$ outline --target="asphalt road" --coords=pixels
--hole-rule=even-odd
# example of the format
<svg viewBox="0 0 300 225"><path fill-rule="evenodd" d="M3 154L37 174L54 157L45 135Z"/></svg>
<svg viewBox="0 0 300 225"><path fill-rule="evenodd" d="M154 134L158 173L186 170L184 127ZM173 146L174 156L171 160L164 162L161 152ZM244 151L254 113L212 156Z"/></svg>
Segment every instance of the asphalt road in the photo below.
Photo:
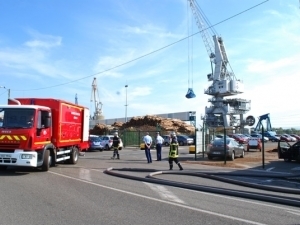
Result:
<svg viewBox="0 0 300 225"><path fill-rule="evenodd" d="M144 151L136 149L125 149L120 152L122 160L111 160L112 152L108 151L100 152L87 152L85 157L81 157L77 165L60 164L46 172L40 172L36 169L20 168L10 168L6 171L0 172L0 200L1 204L0 217L0 223L5 225L66 224L103 224L107 225L118 224L162 224L166 225L177 224L290 224L299 224L300 216L300 208L253 200L190 190L111 176L102 172L109 167L120 168L133 168L167 170L169 165L166 160L167 148L163 148L164 160L159 162L153 160L153 164L147 164ZM236 191L240 190L262 192L261 190L256 190L215 181L182 175L163 175L159 178L171 180L232 189ZM212 167L199 164L191 164L183 163L184 171L224 171L224 168ZM295 171L290 169L281 169L277 167L267 172L272 173L289 173ZM140 177L144 177L150 173L147 172L122 172ZM181 147L182 154L187 157L188 147ZM152 158L155 160L155 150L152 150ZM299 195L288 195L293 198L298 199ZM226 168L229 172L235 169ZM254 177L252 182L258 182ZM257 172L260 168L253 168ZM300 188L295 182L296 188ZM194 156L190 155L192 161ZM285 165L282 161L280 165Z"/></svg>

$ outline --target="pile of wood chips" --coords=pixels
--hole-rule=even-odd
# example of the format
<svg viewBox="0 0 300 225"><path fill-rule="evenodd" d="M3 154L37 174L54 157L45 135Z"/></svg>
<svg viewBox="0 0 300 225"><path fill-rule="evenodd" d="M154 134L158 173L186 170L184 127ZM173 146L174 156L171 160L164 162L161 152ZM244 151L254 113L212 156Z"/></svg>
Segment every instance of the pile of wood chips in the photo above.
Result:
<svg viewBox="0 0 300 225"><path fill-rule="evenodd" d="M125 123L121 122L116 122L110 126L108 126L104 124L98 124L89 132L92 134L96 134L100 135L109 132L113 130L122 130L126 129L144 131L153 131L160 130L166 133L167 132L174 131L179 134L194 134L195 132L195 128L194 126L187 123L178 119L175 119L165 118L153 115L147 115L145 116L140 116L131 118L129 121Z"/></svg>

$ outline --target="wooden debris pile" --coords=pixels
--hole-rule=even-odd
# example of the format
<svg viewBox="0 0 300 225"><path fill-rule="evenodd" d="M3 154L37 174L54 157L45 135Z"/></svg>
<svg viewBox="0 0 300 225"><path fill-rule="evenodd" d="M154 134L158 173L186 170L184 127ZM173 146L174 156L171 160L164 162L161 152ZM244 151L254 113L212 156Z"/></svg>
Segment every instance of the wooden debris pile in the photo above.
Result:
<svg viewBox="0 0 300 225"><path fill-rule="evenodd" d="M139 116L131 118L127 123L120 122L116 122L110 126L105 125L101 124L96 125L90 132L91 134L95 134L99 135L111 132L114 130L123 130L125 129L143 131L153 131L160 130L164 133L174 131L179 134L194 134L195 130L194 126L187 123L178 119L164 118L158 116L152 115L148 115L144 116Z"/></svg>

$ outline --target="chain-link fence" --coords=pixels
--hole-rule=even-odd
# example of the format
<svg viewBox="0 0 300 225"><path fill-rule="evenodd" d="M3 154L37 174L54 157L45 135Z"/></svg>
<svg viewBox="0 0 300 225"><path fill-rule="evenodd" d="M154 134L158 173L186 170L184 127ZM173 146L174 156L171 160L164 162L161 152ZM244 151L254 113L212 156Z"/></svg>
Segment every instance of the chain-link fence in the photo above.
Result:
<svg viewBox="0 0 300 225"><path fill-rule="evenodd" d="M138 131L124 130L119 130L120 136L123 142L123 145L127 147L135 147L139 148L141 143L143 143L143 138L146 134L148 132L149 134L152 138L153 142L155 142L156 136L156 131Z"/></svg>

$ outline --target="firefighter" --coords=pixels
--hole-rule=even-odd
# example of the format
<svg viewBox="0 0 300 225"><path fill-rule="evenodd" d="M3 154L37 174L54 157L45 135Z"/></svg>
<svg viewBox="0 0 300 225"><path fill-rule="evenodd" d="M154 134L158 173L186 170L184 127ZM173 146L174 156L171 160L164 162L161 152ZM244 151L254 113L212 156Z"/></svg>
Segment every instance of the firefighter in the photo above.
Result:
<svg viewBox="0 0 300 225"><path fill-rule="evenodd" d="M118 134L116 131L114 134L112 146L114 151L113 153L113 157L111 157L111 159L115 159L116 155L118 160L119 158L120 160L119 151L120 144L121 142L119 136L118 138Z"/></svg>
<svg viewBox="0 0 300 225"><path fill-rule="evenodd" d="M177 164L180 170L184 170L183 169L179 161L178 160L178 143L177 138L175 133L171 133L170 145L169 156L169 170L172 170L173 168L173 161Z"/></svg>

